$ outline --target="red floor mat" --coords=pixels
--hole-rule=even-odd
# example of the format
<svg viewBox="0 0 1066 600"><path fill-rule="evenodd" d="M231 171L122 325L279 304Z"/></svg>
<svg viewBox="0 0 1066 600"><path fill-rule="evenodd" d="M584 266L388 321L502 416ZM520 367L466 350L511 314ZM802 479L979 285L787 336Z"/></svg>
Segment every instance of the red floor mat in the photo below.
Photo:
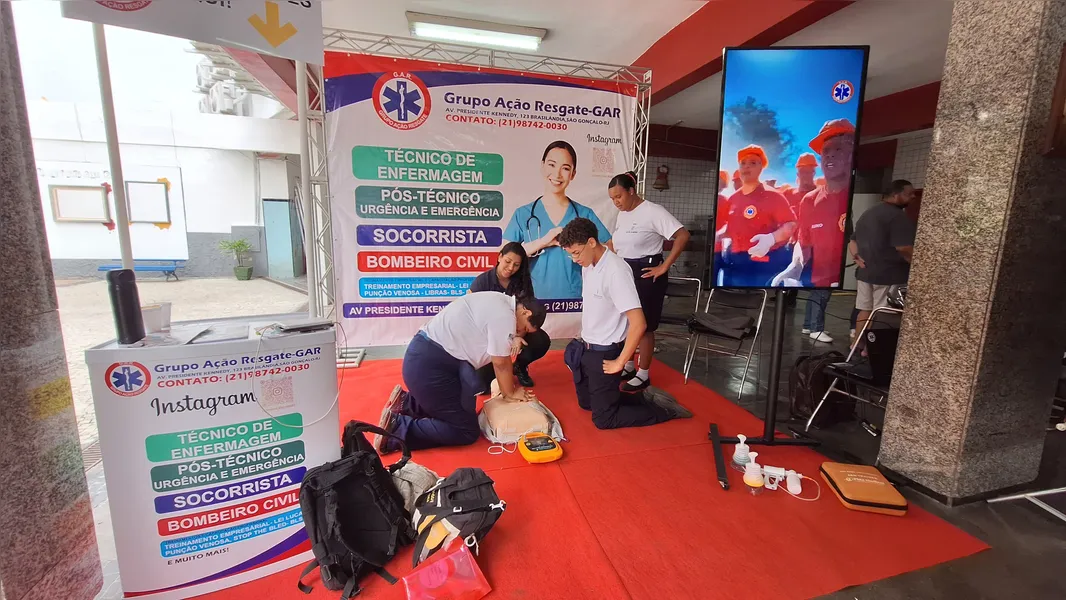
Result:
<svg viewBox="0 0 1066 600"><path fill-rule="evenodd" d="M987 548L979 541L916 507L904 518L847 511L826 489L818 502L800 502L779 491L751 497L743 488L739 472L730 474L734 488L726 493L717 484L707 432L708 422L718 422L724 435L761 432L762 421L697 383L683 384L680 374L657 362L652 371L654 384L673 393L696 417L645 428L599 431L592 425L590 415L577 406L571 376L556 351L534 365L538 396L559 418L568 437L561 462L530 466L517 454L489 456L485 439L471 446L415 452L415 461L443 474L461 466L481 466L496 480L498 495L508 503L507 511L482 546L480 563L494 591L490 598L800 598L815 596L962 557ZM344 373L341 402L341 424L353 418L375 422L392 386L400 382L400 360L367 362ZM299 598L294 584L298 569L291 570L208 596L220 600ZM823 457L806 448L758 448L761 463L791 468L815 478ZM389 587L371 576L364 597L403 599L403 586ZM388 566L396 576L410 571L409 549ZM334 598L336 594L317 587L313 598ZM804 479L805 497L814 486Z"/></svg>
<svg viewBox="0 0 1066 600"><path fill-rule="evenodd" d="M589 413L578 407L572 377L562 361L562 351L556 351L534 364L530 371L537 383L535 390L540 400L549 407L561 422L568 441L563 446L566 458L574 460L665 448L683 445L707 443L707 427L712 420L729 423L755 436L762 430L762 422L743 409L695 383L684 385L682 375L658 362L651 370L655 386L668 391L696 415L693 419L674 421L652 427L603 431L596 429ZM341 403L341 424L353 418L375 423L393 386L402 381L399 360L365 362L359 369L349 369L344 375ZM419 452L418 462L439 472L449 472L456 467L475 465L487 470L527 465L518 454L488 455L489 442L481 438L474 446L436 449ZM723 435L732 435L734 430L723 427Z"/></svg>
<svg viewBox="0 0 1066 600"><path fill-rule="evenodd" d="M629 597L617 574L601 548L573 496L559 467L553 464L520 467L491 473L498 495L508 504L505 513L480 545L479 564L494 591L490 598L579 598L624 599ZM266 600L304 598L336 600L338 594L317 585L317 575L307 580L316 586L309 597L296 591L296 579L302 568L293 569L230 589L203 596L215 600ZM406 597L402 581L391 587L376 576L369 576L359 598L401 600ZM388 570L399 578L410 571L412 549L408 548L389 564Z"/></svg>
<svg viewBox="0 0 1066 600"><path fill-rule="evenodd" d="M731 598L809 598L980 552L986 545L939 519L913 506L905 518L855 512L844 508L824 485L821 500L805 503L788 496L784 491L765 491L757 497L747 492L739 472L731 472L732 490L722 491L713 474L713 456L709 444L569 462L561 467L600 543L634 599ZM795 468L817 477L817 465L823 460L808 449L766 449L767 463ZM814 497L815 485L805 478L803 497Z"/></svg>

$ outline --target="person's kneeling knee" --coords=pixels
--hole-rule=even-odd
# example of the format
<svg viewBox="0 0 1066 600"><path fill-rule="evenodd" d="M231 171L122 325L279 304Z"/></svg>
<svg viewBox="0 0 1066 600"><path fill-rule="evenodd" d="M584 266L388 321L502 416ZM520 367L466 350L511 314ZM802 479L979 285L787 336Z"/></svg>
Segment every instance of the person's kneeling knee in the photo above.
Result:
<svg viewBox="0 0 1066 600"><path fill-rule="evenodd" d="M604 430L613 429L610 424L607 418L603 416L593 415L592 420L594 425L597 429Z"/></svg>
<svg viewBox="0 0 1066 600"><path fill-rule="evenodd" d="M480 436L480 430L462 430L457 433L456 439L460 445L470 445L476 443Z"/></svg>

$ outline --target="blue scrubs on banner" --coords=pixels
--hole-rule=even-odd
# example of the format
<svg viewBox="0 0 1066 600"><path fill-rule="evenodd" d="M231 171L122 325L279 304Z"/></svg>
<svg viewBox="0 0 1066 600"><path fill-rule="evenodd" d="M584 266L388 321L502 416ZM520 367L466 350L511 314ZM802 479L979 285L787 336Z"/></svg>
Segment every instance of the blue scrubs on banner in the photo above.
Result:
<svg viewBox="0 0 1066 600"><path fill-rule="evenodd" d="M581 297L582 288L581 269L569 256L565 250L557 246L549 246L531 260L531 279L538 298L545 299L576 299ZM511 242L528 243L538 239L555 227L563 227L574 219L579 217L591 220L597 227L599 243L606 244L612 236L592 209L571 200L562 220L556 224L552 222L546 210L543 200L539 200L522 206L516 210L503 234L504 240Z"/></svg>

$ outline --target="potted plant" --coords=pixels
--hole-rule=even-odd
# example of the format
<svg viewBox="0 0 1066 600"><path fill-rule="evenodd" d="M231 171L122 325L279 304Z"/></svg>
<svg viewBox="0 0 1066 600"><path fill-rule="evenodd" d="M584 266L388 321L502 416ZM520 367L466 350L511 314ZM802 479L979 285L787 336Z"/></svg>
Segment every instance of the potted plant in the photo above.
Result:
<svg viewBox="0 0 1066 600"><path fill-rule="evenodd" d="M235 257L237 264L234 268L234 273L237 280L244 281L250 280L252 276L253 267L244 265L248 255L252 249L251 244L245 239L242 238L233 240L224 240L220 242L220 248L224 253L231 254Z"/></svg>

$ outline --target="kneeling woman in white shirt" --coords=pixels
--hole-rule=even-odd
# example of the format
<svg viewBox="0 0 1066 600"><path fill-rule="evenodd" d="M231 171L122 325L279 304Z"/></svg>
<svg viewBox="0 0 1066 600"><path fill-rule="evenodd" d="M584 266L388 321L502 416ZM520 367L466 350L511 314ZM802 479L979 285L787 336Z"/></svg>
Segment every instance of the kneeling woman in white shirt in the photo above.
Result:
<svg viewBox="0 0 1066 600"><path fill-rule="evenodd" d="M598 242L596 225L587 219L577 218L565 226L559 236L559 244L582 269L582 325L581 338L571 341L566 350L565 359L574 376L579 405L592 413L593 424L600 429L609 429L651 425L677 418L687 418L693 416L689 411L665 395L631 394L620 391L621 373L625 364L634 354L646 328L645 320L630 267L625 261Z"/></svg>
<svg viewBox="0 0 1066 600"><path fill-rule="evenodd" d="M639 345L639 368L635 369L633 361L628 361L622 374L621 390L628 393L640 392L651 384L649 370L652 362L655 344L655 334L661 318L668 282L669 269L679 257L690 237L688 230L664 207L641 198L636 191L636 175L628 172L615 176L609 183L608 192L614 204L620 212L612 239L608 244L630 266L647 326ZM668 256L663 258L663 244L672 239L674 243Z"/></svg>

